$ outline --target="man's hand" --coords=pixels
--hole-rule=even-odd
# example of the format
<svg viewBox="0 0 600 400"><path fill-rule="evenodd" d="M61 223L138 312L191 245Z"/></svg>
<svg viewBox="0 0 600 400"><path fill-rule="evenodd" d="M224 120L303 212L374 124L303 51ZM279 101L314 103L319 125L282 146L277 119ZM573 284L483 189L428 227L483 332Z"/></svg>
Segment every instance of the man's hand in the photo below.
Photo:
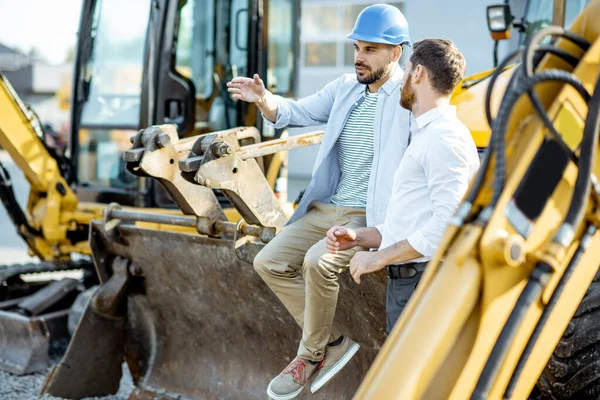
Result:
<svg viewBox="0 0 600 400"><path fill-rule="evenodd" d="M228 92L232 93L232 97L235 99L241 100L252 103L256 103L261 101L266 92L266 89L264 83L260 78L258 74L254 74L253 78L241 77L237 77L228 82L227 81Z"/></svg>
<svg viewBox="0 0 600 400"><path fill-rule="evenodd" d="M357 246L356 240L357 236L355 231L346 227L338 226L334 226L327 231L326 238L326 246L330 253L335 254L339 251L345 250Z"/></svg>
<svg viewBox="0 0 600 400"><path fill-rule="evenodd" d="M353 257L350 262L350 272L354 280L359 285L361 281L360 279L361 275L374 272L381 269L386 266L381 264L381 258L377 251L372 252L366 251L361 251L356 253Z"/></svg>

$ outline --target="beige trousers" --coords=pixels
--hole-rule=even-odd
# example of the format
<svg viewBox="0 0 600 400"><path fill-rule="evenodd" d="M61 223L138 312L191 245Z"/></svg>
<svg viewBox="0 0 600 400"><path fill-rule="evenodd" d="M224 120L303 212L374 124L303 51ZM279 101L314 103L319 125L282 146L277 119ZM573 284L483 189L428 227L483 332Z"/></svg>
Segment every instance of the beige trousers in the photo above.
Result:
<svg viewBox="0 0 600 400"><path fill-rule="evenodd" d="M347 270L352 256L363 248L357 247L334 254L328 252L325 242L325 235L329 228L336 225L357 228L366 226L365 209L344 207L313 201L306 215L283 229L254 259L254 268L291 314L303 330L302 338L299 347L298 356L313 361L322 361L327 343L338 338L342 334L332 326L339 292L338 274Z"/></svg>

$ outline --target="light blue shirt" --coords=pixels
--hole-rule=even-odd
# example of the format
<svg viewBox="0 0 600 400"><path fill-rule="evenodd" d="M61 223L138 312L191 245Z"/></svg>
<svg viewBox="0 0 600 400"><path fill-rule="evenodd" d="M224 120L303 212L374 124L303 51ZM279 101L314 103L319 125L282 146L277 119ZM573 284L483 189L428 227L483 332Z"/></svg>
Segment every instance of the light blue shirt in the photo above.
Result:
<svg viewBox="0 0 600 400"><path fill-rule="evenodd" d="M325 131L314 166L312 178L300 203L288 223L291 223L305 215L311 202L318 201L329 203L335 192L340 179L340 168L335 144L351 112L364 101L366 85L360 84L355 74L346 74L328 84L320 91L315 94L296 101L275 96L278 104L277 117L275 124L265 118L266 123L278 128L320 125L326 123ZM393 185L393 176L403 156L408 144L411 114L399 105L401 80L403 76L402 70L397 65L394 74L379 88L374 130L374 156L368 186L366 210L367 226L374 226L384 222Z"/></svg>

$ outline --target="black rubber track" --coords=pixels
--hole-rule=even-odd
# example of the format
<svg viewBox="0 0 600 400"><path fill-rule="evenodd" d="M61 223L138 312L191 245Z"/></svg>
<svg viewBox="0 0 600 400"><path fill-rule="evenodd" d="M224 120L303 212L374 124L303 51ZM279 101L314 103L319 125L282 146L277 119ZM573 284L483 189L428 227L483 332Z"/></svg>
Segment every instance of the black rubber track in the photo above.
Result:
<svg viewBox="0 0 600 400"><path fill-rule="evenodd" d="M542 400L583 399L600 399L600 271L595 277L573 318L569 323L563 335L542 374L537 384Z"/></svg>

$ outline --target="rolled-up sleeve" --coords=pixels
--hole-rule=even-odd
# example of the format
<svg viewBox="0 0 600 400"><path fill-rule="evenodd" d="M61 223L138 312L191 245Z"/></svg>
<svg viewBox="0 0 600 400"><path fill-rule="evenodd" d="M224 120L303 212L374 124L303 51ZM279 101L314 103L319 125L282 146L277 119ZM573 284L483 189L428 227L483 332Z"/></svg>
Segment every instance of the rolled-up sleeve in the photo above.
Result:
<svg viewBox="0 0 600 400"><path fill-rule="evenodd" d="M275 123L269 120L263 116L264 121L268 124L278 129L288 127L300 127L324 124L328 121L334 102L337 85L340 77L326 85L323 89L312 95L298 100L297 101L284 98L280 96L274 96L277 103L277 115Z"/></svg>
<svg viewBox="0 0 600 400"><path fill-rule="evenodd" d="M431 257L436 250L451 218L462 200L466 192L473 173L473 164L478 161L471 160L470 153L460 148L463 143L451 141L452 134L445 138L443 132L431 141L426 152L422 158L422 165L426 176L432 204L432 215L425 223L407 238L408 243L417 251L425 257Z"/></svg>

